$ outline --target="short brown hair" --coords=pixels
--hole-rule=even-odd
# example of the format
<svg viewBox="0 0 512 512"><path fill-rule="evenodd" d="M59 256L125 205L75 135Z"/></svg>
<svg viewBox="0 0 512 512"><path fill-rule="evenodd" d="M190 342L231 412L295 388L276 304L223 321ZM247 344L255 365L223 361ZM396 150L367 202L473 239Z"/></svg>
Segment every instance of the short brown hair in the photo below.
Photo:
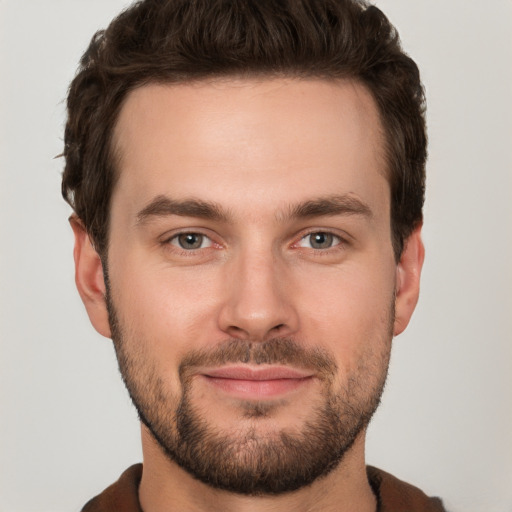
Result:
<svg viewBox="0 0 512 512"><path fill-rule="evenodd" d="M386 137L386 151L391 197L391 221L393 249L398 260L408 236L421 223L425 184L426 141L424 94L416 64L403 52L397 32L379 9L360 0L142 0L134 4L112 21L107 29L96 33L81 60L77 74L70 86L67 103L68 118L65 130L65 169L63 175L62 194L83 222L100 256L107 250L110 200L117 175L112 145L112 135L123 101L130 91L145 84L159 82L176 83L226 76L255 76L311 78L352 78L365 85L373 95L379 110Z"/></svg>

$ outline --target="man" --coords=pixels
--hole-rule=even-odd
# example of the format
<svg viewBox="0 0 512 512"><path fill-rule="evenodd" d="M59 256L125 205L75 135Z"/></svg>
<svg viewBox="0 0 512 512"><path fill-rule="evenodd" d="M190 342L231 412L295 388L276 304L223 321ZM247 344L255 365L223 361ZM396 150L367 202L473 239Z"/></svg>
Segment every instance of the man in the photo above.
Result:
<svg viewBox="0 0 512 512"><path fill-rule="evenodd" d="M94 328L114 342L121 373L142 422L143 464L128 469L117 482L87 504L83 511L364 511L443 511L441 503L382 471L364 465L365 430L380 400L387 372L392 337L405 330L417 302L424 252L421 235L426 147L423 93L416 64L402 52L396 32L379 9L354 0L144 0L133 5L93 38L69 91L63 193L74 209L76 283Z"/></svg>

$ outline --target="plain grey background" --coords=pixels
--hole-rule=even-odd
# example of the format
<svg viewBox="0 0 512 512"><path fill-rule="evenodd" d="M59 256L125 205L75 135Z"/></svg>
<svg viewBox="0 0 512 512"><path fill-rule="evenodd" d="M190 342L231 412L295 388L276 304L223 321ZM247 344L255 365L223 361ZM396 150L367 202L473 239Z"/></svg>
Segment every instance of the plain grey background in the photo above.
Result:
<svg viewBox="0 0 512 512"><path fill-rule="evenodd" d="M420 304L407 332L396 338L389 379L382 406L370 427L367 461L423 488L427 493L441 495L451 512L512 512L512 2L508 0L382 0L376 1L400 30L404 46L420 65L427 91L430 152L424 235L427 251ZM123 0L0 0L0 487L0 512L77 512L86 501L116 479L127 466L141 459L137 417L121 382L111 343L93 332L74 287L71 231L66 221L70 211L60 197L61 159L52 158L61 152L66 88L94 30L104 27L127 2Z"/></svg>

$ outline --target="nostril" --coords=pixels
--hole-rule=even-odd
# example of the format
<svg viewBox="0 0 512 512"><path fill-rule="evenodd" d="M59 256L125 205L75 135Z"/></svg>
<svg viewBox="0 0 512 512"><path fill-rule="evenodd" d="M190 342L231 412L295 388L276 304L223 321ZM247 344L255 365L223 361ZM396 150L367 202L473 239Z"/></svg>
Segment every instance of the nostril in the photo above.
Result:
<svg viewBox="0 0 512 512"><path fill-rule="evenodd" d="M241 333L246 332L243 329L237 326L233 325L234 326L230 326L228 330L235 333Z"/></svg>

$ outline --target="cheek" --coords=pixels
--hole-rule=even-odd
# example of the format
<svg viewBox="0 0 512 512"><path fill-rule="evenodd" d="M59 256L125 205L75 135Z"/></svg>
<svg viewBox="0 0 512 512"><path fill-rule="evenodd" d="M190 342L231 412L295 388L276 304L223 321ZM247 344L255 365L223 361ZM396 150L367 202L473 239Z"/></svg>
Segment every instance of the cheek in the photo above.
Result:
<svg viewBox="0 0 512 512"><path fill-rule="evenodd" d="M149 380L156 375L167 389L173 390L179 397L181 385L177 369L180 363L190 350L201 348L212 339L212 327L207 323L212 321L211 306L207 298L212 296L211 290L205 290L198 281L193 281L182 273L154 268L147 268L138 272L130 272L129 268L136 268L127 263L117 267L115 275L111 275L111 288L112 298L122 331L124 351L129 355L140 372L150 372L142 380Z"/></svg>
<svg viewBox="0 0 512 512"><path fill-rule="evenodd" d="M394 275L392 270L368 272L368 267L358 269L355 265L350 268L332 269L328 272L317 273L313 286L302 287L301 297L299 301L302 306L302 324L305 338L312 344L317 343L323 345L335 356L340 367L349 367L355 365L369 348L378 350L377 344L387 347L391 339L393 305Z"/></svg>
<svg viewBox="0 0 512 512"><path fill-rule="evenodd" d="M115 273L111 277L112 292L121 322L132 332L143 338L162 356L170 352L178 354L197 345L208 336L213 325L213 310L215 306L215 280L209 272L187 269L172 268L161 264L149 265L141 265L127 259L116 267ZM137 268L136 272L131 270Z"/></svg>

